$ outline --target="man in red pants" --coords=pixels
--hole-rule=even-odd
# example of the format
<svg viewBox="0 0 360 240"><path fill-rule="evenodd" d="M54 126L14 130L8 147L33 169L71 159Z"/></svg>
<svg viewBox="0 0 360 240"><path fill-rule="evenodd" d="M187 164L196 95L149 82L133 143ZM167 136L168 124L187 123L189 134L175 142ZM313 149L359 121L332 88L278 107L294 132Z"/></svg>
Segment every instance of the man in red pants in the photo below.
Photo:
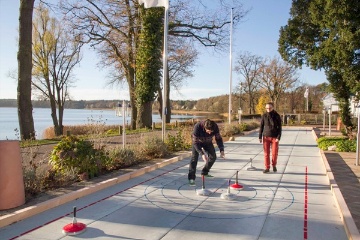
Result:
<svg viewBox="0 0 360 240"><path fill-rule="evenodd" d="M266 112L262 115L259 133L259 139L260 143L263 143L265 168L263 173L268 173L270 168L270 147L271 149L271 155L272 159L271 164L275 173L277 170L276 166L277 162L279 143L281 137L282 129L282 123L280 115L274 110L274 106L272 102L266 103Z"/></svg>

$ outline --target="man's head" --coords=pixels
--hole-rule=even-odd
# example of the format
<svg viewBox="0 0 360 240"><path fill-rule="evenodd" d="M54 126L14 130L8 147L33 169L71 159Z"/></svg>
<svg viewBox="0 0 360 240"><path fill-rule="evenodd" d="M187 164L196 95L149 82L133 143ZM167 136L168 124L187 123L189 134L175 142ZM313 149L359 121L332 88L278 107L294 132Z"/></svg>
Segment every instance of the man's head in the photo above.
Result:
<svg viewBox="0 0 360 240"><path fill-rule="evenodd" d="M274 108L274 104L272 102L268 102L267 104L266 102L266 110L267 112L271 112Z"/></svg>
<svg viewBox="0 0 360 240"><path fill-rule="evenodd" d="M204 121L204 125L205 131L209 134L213 132L215 127L215 123L209 119L208 119Z"/></svg>

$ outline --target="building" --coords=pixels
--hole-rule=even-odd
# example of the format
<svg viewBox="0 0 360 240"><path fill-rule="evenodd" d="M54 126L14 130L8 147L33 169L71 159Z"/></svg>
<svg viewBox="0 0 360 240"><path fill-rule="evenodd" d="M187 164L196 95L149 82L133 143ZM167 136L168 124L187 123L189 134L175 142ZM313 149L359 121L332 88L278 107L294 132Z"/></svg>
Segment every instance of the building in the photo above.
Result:
<svg viewBox="0 0 360 240"><path fill-rule="evenodd" d="M331 93L327 95L322 99L324 108L327 110L331 109L332 112L336 112L339 111L339 105L338 101L334 98L332 93ZM352 96L349 101L350 101L350 111L351 113L354 117L359 116L360 110L360 102L356 101L354 96Z"/></svg>

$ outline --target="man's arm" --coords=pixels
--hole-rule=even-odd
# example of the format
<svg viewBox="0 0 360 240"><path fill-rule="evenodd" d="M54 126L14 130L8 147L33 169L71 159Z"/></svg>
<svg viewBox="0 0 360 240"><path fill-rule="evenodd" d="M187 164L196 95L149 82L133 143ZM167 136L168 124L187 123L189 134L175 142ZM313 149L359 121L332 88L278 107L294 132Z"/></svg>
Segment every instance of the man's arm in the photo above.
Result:
<svg viewBox="0 0 360 240"><path fill-rule="evenodd" d="M280 140L282 132L282 122L281 117L278 113L278 135L277 139Z"/></svg>
<svg viewBox="0 0 360 240"><path fill-rule="evenodd" d="M261 119L259 131L259 142L262 143L262 138L264 127L264 113L261 117Z"/></svg>
<svg viewBox="0 0 360 240"><path fill-rule="evenodd" d="M201 155L203 155L204 154L201 148L202 148L200 143L199 138L201 135L201 131L203 131L201 126L200 123L196 123L194 127L194 129L192 135L192 139L193 145L196 151Z"/></svg>
<svg viewBox="0 0 360 240"><path fill-rule="evenodd" d="M215 135L213 136L215 136L215 140L220 151L220 157L224 158L225 157L224 148L223 140L218 127L217 124L214 131Z"/></svg>

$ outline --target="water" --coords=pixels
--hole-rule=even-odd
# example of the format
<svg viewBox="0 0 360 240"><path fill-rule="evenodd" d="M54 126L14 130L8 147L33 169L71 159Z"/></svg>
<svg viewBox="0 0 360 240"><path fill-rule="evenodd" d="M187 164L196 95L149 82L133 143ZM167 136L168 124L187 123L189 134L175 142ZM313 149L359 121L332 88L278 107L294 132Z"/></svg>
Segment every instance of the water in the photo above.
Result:
<svg viewBox="0 0 360 240"><path fill-rule="evenodd" d="M116 116L114 110L100 110L78 109L65 109L64 112L63 125L82 125L87 124L91 122L97 122L101 124L105 123L107 125L122 125L123 117ZM11 139L19 139L18 135L20 130L18 121L17 108L4 108L0 107L0 140ZM42 139L44 130L49 127L53 126L50 108L34 108L33 112L34 124L37 139ZM196 117L191 115L172 115L172 121L178 120L179 121L190 119ZM156 114L152 114L153 122L161 122L160 115ZM127 125L130 121L130 117L125 118Z"/></svg>

